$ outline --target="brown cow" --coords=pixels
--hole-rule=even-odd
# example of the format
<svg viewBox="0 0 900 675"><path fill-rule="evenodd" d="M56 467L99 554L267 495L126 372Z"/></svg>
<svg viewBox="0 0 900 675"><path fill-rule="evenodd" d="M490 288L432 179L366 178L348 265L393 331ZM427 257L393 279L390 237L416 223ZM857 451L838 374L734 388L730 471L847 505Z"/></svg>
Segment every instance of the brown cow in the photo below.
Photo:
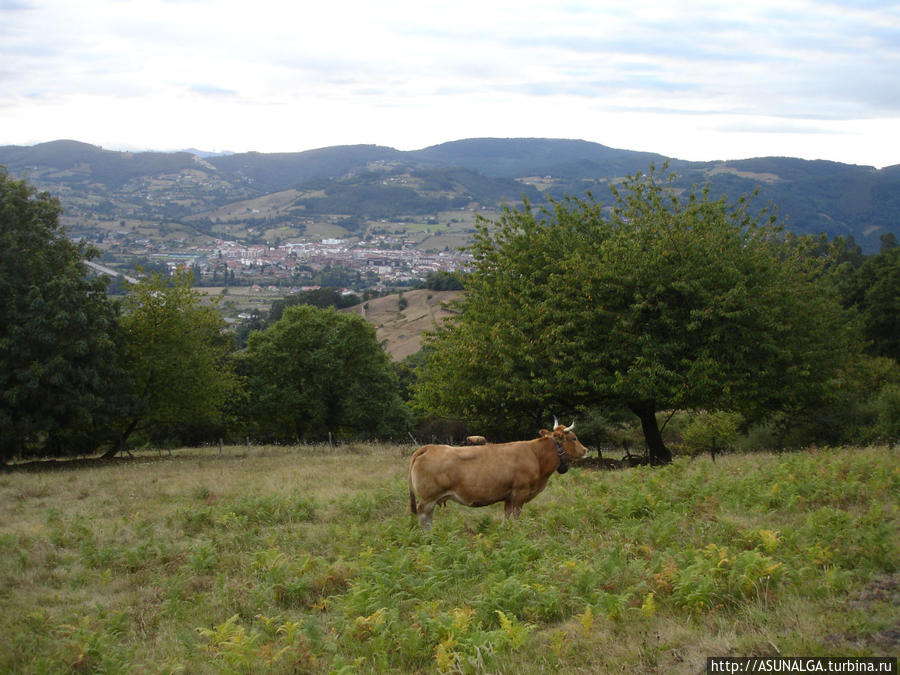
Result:
<svg viewBox="0 0 900 675"><path fill-rule="evenodd" d="M574 423L567 428L555 423L553 431L541 429L539 439L468 447L456 447L444 445L425 445L416 450L410 461L408 477L411 513L418 514L419 522L423 529L430 528L436 503L452 500L467 506L480 507L503 501L505 505L505 517L518 516L523 505L541 493L554 470L563 473L568 470L568 459L585 457L587 450L573 433Z"/></svg>
<svg viewBox="0 0 900 675"><path fill-rule="evenodd" d="M487 444L487 439L483 436L475 435L471 435L466 437L466 445L472 446L475 445L483 445Z"/></svg>

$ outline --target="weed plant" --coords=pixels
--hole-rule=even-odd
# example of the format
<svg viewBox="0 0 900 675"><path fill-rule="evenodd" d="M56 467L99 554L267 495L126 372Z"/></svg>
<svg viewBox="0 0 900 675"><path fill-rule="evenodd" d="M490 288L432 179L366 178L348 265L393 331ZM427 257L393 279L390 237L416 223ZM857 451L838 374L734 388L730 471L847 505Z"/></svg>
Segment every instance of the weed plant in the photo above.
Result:
<svg viewBox="0 0 900 675"><path fill-rule="evenodd" d="M699 672L710 655L897 655L899 630L896 598L900 592L898 544L900 468L895 451L884 448L815 450L795 453L683 458L666 467L603 472L575 467L564 476L555 476L517 521L504 522L501 506L470 510L451 503L437 512L433 531L423 533L408 512L406 463L412 447L372 446L232 449L223 453L183 449L170 457L144 456L94 467L0 474L0 673L110 673L605 672Z"/></svg>

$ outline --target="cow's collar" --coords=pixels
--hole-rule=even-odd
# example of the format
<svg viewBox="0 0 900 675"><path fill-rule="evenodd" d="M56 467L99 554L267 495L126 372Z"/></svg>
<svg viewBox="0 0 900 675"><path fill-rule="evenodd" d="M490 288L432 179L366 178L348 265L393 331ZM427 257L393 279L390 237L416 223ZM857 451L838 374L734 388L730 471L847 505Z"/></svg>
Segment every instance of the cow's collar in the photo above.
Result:
<svg viewBox="0 0 900 675"><path fill-rule="evenodd" d="M551 436L557 452L560 462L556 472L563 474L567 472L569 467L568 461L568 457L564 449L554 436Z"/></svg>

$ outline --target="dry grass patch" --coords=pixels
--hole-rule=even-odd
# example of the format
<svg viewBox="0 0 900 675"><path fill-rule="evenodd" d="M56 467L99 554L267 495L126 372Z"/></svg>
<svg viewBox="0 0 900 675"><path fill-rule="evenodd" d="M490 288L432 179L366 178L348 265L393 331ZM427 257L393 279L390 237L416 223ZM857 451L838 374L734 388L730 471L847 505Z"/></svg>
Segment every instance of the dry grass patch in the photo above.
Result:
<svg viewBox="0 0 900 675"><path fill-rule="evenodd" d="M399 361L416 352L421 348L424 332L433 330L450 315L444 305L459 297L461 291L436 291L423 289L403 292L403 297L406 301L406 306L402 313L399 309L399 295L395 294L369 300L365 303L343 310L352 313L361 314L376 327L376 338L385 345L385 349L394 360Z"/></svg>

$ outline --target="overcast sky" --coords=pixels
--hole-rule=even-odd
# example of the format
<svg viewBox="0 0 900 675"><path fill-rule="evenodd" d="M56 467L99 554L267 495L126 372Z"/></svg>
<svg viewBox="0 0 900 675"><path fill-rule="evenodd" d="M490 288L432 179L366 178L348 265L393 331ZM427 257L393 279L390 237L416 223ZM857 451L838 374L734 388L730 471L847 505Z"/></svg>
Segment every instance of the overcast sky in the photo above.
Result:
<svg viewBox="0 0 900 675"><path fill-rule="evenodd" d="M113 149L185 149L290 152L343 144L371 143L409 150L470 137L579 138L622 149L650 151L681 159L708 160L780 155L878 166L900 164L900 3L883 0L804 1L800 0L695 1L495 0L326 0L317 2L262 0L0 0L0 145L25 145L67 137Z"/></svg>

